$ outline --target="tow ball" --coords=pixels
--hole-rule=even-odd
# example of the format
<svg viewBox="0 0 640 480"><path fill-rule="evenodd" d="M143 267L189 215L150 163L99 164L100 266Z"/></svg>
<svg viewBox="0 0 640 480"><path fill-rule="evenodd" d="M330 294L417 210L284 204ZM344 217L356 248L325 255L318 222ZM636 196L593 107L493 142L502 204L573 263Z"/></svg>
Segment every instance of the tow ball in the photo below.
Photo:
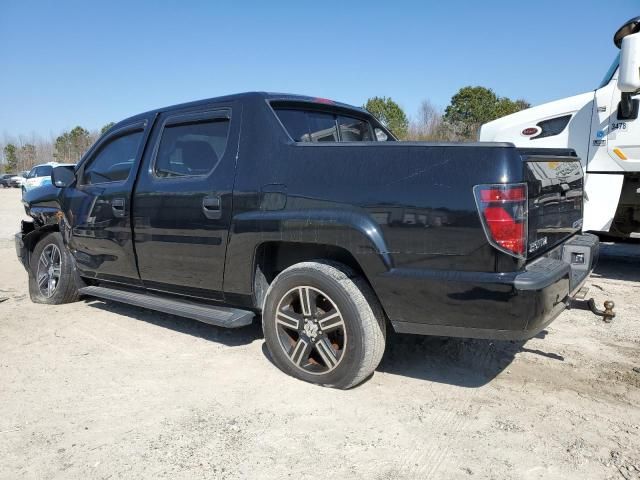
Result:
<svg viewBox="0 0 640 480"><path fill-rule="evenodd" d="M613 310L615 306L614 302L610 300L604 301L604 310L600 310L596 305L595 300L592 298L585 300L586 295L588 291L587 289L581 289L575 297L570 300L569 304L569 308L575 308L583 310L589 310L596 315L602 317L604 322L610 323L616 315L616 314Z"/></svg>

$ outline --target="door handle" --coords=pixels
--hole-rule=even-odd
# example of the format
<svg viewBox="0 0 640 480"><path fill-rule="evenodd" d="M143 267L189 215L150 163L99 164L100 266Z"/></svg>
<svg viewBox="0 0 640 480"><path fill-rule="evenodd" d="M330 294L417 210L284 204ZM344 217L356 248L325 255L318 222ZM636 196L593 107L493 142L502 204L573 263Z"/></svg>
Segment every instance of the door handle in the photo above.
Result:
<svg viewBox="0 0 640 480"><path fill-rule="evenodd" d="M221 200L219 196L215 195L213 196L204 196L202 203L202 209L205 216L210 219L220 219L222 215L221 206Z"/></svg>
<svg viewBox="0 0 640 480"><path fill-rule="evenodd" d="M115 217L125 217L126 215L125 204L125 199L123 198L114 198L111 202L112 211Z"/></svg>

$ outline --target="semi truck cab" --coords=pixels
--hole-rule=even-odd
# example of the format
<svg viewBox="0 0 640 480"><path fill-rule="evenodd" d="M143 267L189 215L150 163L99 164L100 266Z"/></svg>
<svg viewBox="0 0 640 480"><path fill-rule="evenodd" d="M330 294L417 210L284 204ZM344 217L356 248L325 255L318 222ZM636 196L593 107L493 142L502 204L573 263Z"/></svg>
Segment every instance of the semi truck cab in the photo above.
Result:
<svg viewBox="0 0 640 480"><path fill-rule="evenodd" d="M483 125L480 132L480 141L509 141L520 147L572 148L576 151L581 160L585 176L584 230L605 233L621 237L640 237L640 136L639 101L636 97L640 92L640 16L625 23L614 35L614 43L620 50L598 87L593 91L547 103L501 118Z"/></svg>

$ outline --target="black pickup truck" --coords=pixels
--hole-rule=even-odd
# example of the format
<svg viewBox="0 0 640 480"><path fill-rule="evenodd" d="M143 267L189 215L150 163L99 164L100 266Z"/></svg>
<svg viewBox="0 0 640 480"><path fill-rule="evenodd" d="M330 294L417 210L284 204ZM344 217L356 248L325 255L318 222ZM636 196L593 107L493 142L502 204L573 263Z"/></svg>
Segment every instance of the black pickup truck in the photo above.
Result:
<svg viewBox="0 0 640 480"><path fill-rule="evenodd" d="M383 354L387 329L414 334L524 340L535 335L560 314L592 270L598 254L597 238L581 233L583 180L580 163L572 150L521 149L507 143L448 144L400 142L367 111L324 99L280 94L246 93L169 107L134 116L115 125L99 139L75 167L56 167L50 185L26 193L23 203L33 222L24 222L16 238L17 253L28 271L32 301L53 304L75 301L84 296L116 301L187 317L223 327L242 327L261 317L266 344L278 368L305 381L344 389L360 383L375 370Z"/></svg>

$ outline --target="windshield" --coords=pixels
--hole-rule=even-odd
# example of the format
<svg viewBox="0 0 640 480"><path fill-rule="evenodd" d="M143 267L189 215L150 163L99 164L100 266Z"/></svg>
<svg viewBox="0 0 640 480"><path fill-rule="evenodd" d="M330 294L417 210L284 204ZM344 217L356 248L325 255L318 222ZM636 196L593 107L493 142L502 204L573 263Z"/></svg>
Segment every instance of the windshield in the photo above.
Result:
<svg viewBox="0 0 640 480"><path fill-rule="evenodd" d="M619 65L620 54L618 54L615 58L604 77L602 81L598 87L598 89L603 87L607 85L610 81L613 76Z"/></svg>

